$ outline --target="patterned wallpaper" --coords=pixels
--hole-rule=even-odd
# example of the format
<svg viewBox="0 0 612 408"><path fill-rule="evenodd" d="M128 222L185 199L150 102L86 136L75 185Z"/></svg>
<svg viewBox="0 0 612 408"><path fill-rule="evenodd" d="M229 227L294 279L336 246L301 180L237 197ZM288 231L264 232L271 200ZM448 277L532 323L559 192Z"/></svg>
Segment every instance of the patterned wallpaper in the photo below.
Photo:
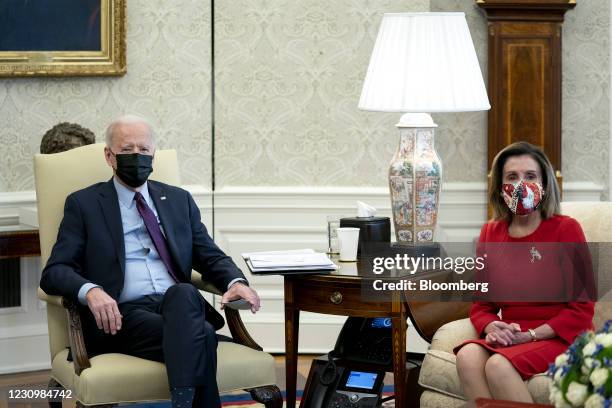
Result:
<svg viewBox="0 0 612 408"><path fill-rule="evenodd" d="M608 188L608 163L610 136L609 94L610 74L609 30L610 26L610 1L578 0L575 8L566 13L563 28L562 140L562 171L565 181L590 181ZM481 180L486 171L486 113L459 113L455 114L438 114L433 117L440 126L437 132L436 146L443 160L446 181L468 181ZM431 11L465 11L482 70L486 79L487 37L486 15L473 1L457 0L430 0Z"/></svg>
<svg viewBox="0 0 612 408"><path fill-rule="evenodd" d="M486 21L472 0L258 0L216 0L215 4L216 130L216 186L314 185L385 186L388 164L398 141L397 115L358 111L356 107L363 79L383 11L465 11L483 71L486 75ZM60 121L75 121L94 130L100 141L106 124L119 113L130 112L149 117L157 131L160 147L178 148L183 182L210 185L211 172L210 59L210 1L186 0L128 0L128 74L121 78L22 79L0 80L0 191L33 190L32 159L44 131ZM610 4L595 0L581 0L575 9L567 13L564 27L563 106L563 173L566 181L590 181L607 186L610 125L609 110L609 38ZM486 171L486 113L434 114L438 127L435 143L444 163L444 176L447 181L481 181Z"/></svg>
<svg viewBox="0 0 612 408"><path fill-rule="evenodd" d="M76 122L94 131L98 141L103 141L105 128L112 119L123 113L134 113L148 118L155 128L159 148L170 147L178 149L183 183L210 185L211 170L210 151L211 142L210 97L210 39L211 35L210 0L175 0L171 2L160 0L129 0L127 45L128 75L115 78L70 78L54 79L34 78L0 79L0 191L30 190L34 188L32 161L32 154L38 153L40 141L46 130L61 121Z"/></svg>
<svg viewBox="0 0 612 408"><path fill-rule="evenodd" d="M563 57L562 120L563 142L562 172L566 181L578 181L587 180L600 184L608 185L608 164L610 133L610 54L609 49L610 31L610 1L579 0L576 7L566 14L563 36Z"/></svg>
<svg viewBox="0 0 612 408"><path fill-rule="evenodd" d="M428 7L432 11L464 11L486 81L487 27L485 13L471 0L432 0L428 2L388 1L375 3L350 1L324 2L317 0L304 1L298 6L287 7L287 1L276 2L236 0L216 2L217 115L216 119L217 185L385 185L388 162L399 138L394 127L398 115L358 111L356 107L381 13L388 11L422 11ZM607 186L609 127L608 102L609 68L609 3L592 0L581 0L575 10L568 12L564 30L563 138L563 173L566 181L590 181ZM486 112L434 114L438 128L436 134L436 147L444 162L444 180L449 181L482 181L486 172Z"/></svg>
<svg viewBox="0 0 612 408"><path fill-rule="evenodd" d="M400 115L363 112L356 109L362 84L383 11L428 11L430 1L382 0L301 0L233 0L215 2L216 128L216 185L385 185L388 165L399 139L395 126Z"/></svg>
<svg viewBox="0 0 612 408"><path fill-rule="evenodd" d="M436 148L443 162L443 173L445 181L484 181L483 177L487 174L487 111L482 112L442 113L432 115L435 121L439 126L436 130ZM486 85L487 75L487 26L486 17L474 1L456 0L430 0L430 11L459 11L465 13L480 65L482 74Z"/></svg>

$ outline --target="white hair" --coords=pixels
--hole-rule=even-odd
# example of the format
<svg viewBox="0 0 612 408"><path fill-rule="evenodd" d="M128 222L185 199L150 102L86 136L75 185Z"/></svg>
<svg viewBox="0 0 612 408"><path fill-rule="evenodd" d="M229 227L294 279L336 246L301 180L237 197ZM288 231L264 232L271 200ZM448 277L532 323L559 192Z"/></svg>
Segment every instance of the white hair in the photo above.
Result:
<svg viewBox="0 0 612 408"><path fill-rule="evenodd" d="M152 142L155 143L155 137L154 132L152 127L148 121L142 117L136 115L128 114L129 115L124 115L117 118L110 123L106 130L105 134L105 138L106 146L110 148L113 140L115 129L118 125L138 124L142 124L146 125L149 131L149 135Z"/></svg>

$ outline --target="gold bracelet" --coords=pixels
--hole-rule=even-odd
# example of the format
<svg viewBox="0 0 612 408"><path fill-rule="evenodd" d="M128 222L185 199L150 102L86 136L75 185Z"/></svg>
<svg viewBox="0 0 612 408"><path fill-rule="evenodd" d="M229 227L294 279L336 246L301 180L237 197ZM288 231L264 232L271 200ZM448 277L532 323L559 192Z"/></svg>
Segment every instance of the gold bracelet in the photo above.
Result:
<svg viewBox="0 0 612 408"><path fill-rule="evenodd" d="M528 331L532 339L532 342L534 342L538 340L537 337L536 333L534 329L528 329Z"/></svg>

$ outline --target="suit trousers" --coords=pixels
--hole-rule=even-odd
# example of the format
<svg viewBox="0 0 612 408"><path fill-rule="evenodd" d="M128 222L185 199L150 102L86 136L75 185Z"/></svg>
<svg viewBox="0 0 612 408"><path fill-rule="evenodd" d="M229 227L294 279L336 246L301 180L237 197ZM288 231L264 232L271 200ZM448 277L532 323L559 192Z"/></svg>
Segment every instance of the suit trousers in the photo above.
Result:
<svg viewBox="0 0 612 408"><path fill-rule="evenodd" d="M179 283L172 286L163 294L148 295L130 302L125 302L118 305L122 318L122 328L115 335L107 334L102 330L98 329L91 313L87 308L88 318L83 319L85 341L90 355L116 352L165 363L170 387L196 387L196 393L193 407L220 407L220 401L216 378L217 359L216 354L218 340L214 328L205 318L204 299L194 285L187 283Z"/></svg>

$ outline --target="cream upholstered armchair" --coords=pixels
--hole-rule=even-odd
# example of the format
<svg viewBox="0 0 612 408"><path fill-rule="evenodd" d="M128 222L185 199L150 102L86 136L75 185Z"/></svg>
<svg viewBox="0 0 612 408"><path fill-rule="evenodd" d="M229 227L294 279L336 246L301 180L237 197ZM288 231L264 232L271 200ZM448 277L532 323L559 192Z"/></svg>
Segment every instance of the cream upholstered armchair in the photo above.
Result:
<svg viewBox="0 0 612 408"><path fill-rule="evenodd" d="M168 400L170 396L164 364L118 353L103 354L88 359L81 329L80 318L76 306L67 299L56 296L48 296L39 288L39 297L47 303L47 310L52 371L49 387L71 389L78 406L95 406L134 402ZM35 156L35 171L42 266L46 263L56 239L66 196L72 192L98 182L109 180L112 174L104 159L103 144L95 144L56 154ZM281 408L282 397L276 384L275 365L273 357L261 349L248 334L237 311L225 308L226 319L234 342L219 342L218 355L217 382L221 393L243 389L249 391L254 399L265 404L267 408ZM177 185L179 181L177 157L175 150L157 150L151 179ZM191 280L201 290L221 294L216 288L201 279L201 275L194 271ZM68 347L71 348L74 361L67 361ZM51 406L61 407L61 403L49 402Z"/></svg>
<svg viewBox="0 0 612 408"><path fill-rule="evenodd" d="M419 384L425 388L420 401L421 407L457 407L465 404L465 399L456 370L455 361L455 355L451 352L455 346L466 340L478 337L468 318L447 323L439 328L434 336L421 368L419 379ZM589 242L612 243L612 202L568 202L562 204L562 212L576 219L581 225ZM594 264L598 273L598 288L600 299L596 305L593 323L596 328L600 327L606 319L612 318L612 251L606 251L607 247L603 247L594 253ZM548 398L550 379L543 373L532 377L527 383L530 393L536 403L550 403Z"/></svg>

